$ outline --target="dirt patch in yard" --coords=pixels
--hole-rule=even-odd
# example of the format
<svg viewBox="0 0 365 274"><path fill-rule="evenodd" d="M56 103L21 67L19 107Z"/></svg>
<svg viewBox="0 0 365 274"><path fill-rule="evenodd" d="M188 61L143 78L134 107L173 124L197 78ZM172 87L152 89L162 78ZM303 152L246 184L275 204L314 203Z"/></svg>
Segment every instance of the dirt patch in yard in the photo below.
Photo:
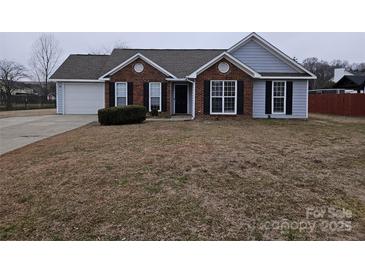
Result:
<svg viewBox="0 0 365 274"><path fill-rule="evenodd" d="M57 136L42 141L2 156L0 160L1 181L0 186L0 239L31 240L263 240L365 240L365 128L364 124L332 122L323 123L316 119L308 121L246 120L240 121L147 122L139 125L113 126L104 127L91 125ZM328 216L328 209L351 211L351 216ZM306 213L315 210L327 210L325 215L307 218Z"/></svg>
<svg viewBox="0 0 365 274"><path fill-rule="evenodd" d="M0 120L1 118L16 117L23 117L32 116L51 115L55 115L56 113L56 109L54 108L49 108L45 109L40 109L26 110L22 110L4 111L0 111Z"/></svg>
<svg viewBox="0 0 365 274"><path fill-rule="evenodd" d="M310 118L318 120L324 122L334 122L350 124L356 124L361 125L359 124L365 125L365 117L361 117L343 116L335 115L319 114L311 113L310 116Z"/></svg>

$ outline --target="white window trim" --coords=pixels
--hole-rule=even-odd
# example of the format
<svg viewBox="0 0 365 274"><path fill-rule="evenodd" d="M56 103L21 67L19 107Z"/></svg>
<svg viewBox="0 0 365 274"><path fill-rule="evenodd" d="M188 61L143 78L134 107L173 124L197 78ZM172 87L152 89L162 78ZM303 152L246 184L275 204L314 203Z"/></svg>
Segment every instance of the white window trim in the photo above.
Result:
<svg viewBox="0 0 365 274"><path fill-rule="evenodd" d="M287 82L285 81L273 81L272 84L272 94L271 98L272 100L271 104L272 108L272 114L286 114L286 110L287 90ZM274 112L274 87L274 83L284 83L284 108L283 112ZM281 97L281 96L275 96L276 97L282 98Z"/></svg>
<svg viewBox="0 0 365 274"><path fill-rule="evenodd" d="M237 80L210 80L210 114L213 115L237 115ZM235 82L235 108L234 112L230 113L225 113L224 110L224 97L225 99L224 92L224 82L226 81L230 81ZM222 112L213 112L212 109L212 82L216 82L217 81L223 82L222 89L223 94L222 95ZM218 97L220 96L216 96L214 97ZM229 97L231 96L226 96Z"/></svg>
<svg viewBox="0 0 365 274"><path fill-rule="evenodd" d="M230 69L230 65L226 62L225 61L221 61L220 63L219 61L218 68L219 72L223 74L224 74L228 73ZM221 65L222 66L226 66L227 70L222 69Z"/></svg>
<svg viewBox="0 0 365 274"><path fill-rule="evenodd" d="M162 83L160 82L149 82L149 112L151 112L151 91L150 93L151 89L151 84L159 84L160 90L160 106L158 112L161 112L162 110Z"/></svg>
<svg viewBox="0 0 365 274"><path fill-rule="evenodd" d="M142 73L144 71L144 67L143 63L139 62L138 62L134 64L133 67L133 68L136 73ZM141 70L139 71L137 70L137 66L139 66Z"/></svg>
<svg viewBox="0 0 365 274"><path fill-rule="evenodd" d="M115 89L114 87L115 95L115 105L113 106L117 106L117 97L118 99L117 92L117 84L124 84L122 83L126 84L126 106L128 106L128 82L115 82Z"/></svg>

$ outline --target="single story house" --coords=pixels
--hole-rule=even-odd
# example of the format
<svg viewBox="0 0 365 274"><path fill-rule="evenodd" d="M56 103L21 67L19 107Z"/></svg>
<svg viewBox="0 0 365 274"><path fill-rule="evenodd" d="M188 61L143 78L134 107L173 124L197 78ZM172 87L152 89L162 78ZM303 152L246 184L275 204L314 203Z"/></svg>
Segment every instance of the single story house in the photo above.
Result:
<svg viewBox="0 0 365 274"><path fill-rule="evenodd" d="M115 106L123 106L133 104L144 105L149 111L154 107L160 111L173 115L182 114L191 115L192 119L197 117L220 116L231 117L241 115L256 118L308 118L308 80L317 78L301 65L255 33L252 33L228 49L114 49L110 55L70 55L50 78L57 83L57 112L61 114L95 114L99 108Z"/></svg>
<svg viewBox="0 0 365 274"><path fill-rule="evenodd" d="M335 83L336 83L340 80L345 76L349 76L353 75L352 73L348 71L344 68L335 68L334 71L334 76L328 81Z"/></svg>
<svg viewBox="0 0 365 274"><path fill-rule="evenodd" d="M339 89L343 89L352 90L354 94L355 93L365 93L365 75L344 75L334 86L334 88Z"/></svg>

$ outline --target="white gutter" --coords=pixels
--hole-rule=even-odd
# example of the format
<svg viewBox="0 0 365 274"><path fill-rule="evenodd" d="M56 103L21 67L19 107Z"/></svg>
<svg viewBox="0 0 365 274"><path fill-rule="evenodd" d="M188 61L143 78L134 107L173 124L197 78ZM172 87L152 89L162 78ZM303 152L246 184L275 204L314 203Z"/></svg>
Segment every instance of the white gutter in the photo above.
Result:
<svg viewBox="0 0 365 274"><path fill-rule="evenodd" d="M189 80L187 81L191 82L193 87L192 92L192 120L196 119L195 118L195 97L196 89L196 85L195 81L191 81Z"/></svg>
<svg viewBox="0 0 365 274"><path fill-rule="evenodd" d="M266 76L262 76L260 77L253 77L256 79L289 79L306 80L317 79L317 77L307 76L268 76L264 77Z"/></svg>
<svg viewBox="0 0 365 274"><path fill-rule="evenodd" d="M307 85L306 100L306 119L308 119L309 111L309 81L307 81Z"/></svg>
<svg viewBox="0 0 365 274"><path fill-rule="evenodd" d="M48 81L55 82L87 82L94 83L92 82L98 83L102 83L111 79L108 78L106 79L101 80L89 79L51 79Z"/></svg>
<svg viewBox="0 0 365 274"><path fill-rule="evenodd" d="M187 79L185 78L167 78L164 80L171 81L177 81L175 82L183 81L187 81Z"/></svg>

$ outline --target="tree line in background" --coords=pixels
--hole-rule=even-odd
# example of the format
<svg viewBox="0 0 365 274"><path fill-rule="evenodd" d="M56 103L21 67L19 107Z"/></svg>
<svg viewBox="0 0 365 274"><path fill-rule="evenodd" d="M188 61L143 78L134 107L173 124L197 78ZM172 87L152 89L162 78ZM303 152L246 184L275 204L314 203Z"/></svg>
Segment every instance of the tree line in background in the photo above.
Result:
<svg viewBox="0 0 365 274"><path fill-rule="evenodd" d="M33 43L31 55L29 59L29 70L23 65L16 62L4 59L0 61L0 86L1 98L5 100L6 109L11 109L13 100L13 91L18 89L24 87L24 83L21 83L21 80L27 79L33 79L38 84L37 92L40 98L47 98L48 95L53 92L49 83L49 79L58 64L59 59L62 53L59 43L52 34L43 34ZM46 100L42 100L40 102L42 103Z"/></svg>
<svg viewBox="0 0 365 274"><path fill-rule="evenodd" d="M330 62L324 61L319 59L315 57L311 57L304 60L302 64L305 68L317 76L317 79L310 81L309 89L319 89L332 88L334 83L330 80L334 75L334 69L339 68L344 68L348 71L354 74L365 74L365 62L359 63L350 63L345 60L334 60Z"/></svg>

